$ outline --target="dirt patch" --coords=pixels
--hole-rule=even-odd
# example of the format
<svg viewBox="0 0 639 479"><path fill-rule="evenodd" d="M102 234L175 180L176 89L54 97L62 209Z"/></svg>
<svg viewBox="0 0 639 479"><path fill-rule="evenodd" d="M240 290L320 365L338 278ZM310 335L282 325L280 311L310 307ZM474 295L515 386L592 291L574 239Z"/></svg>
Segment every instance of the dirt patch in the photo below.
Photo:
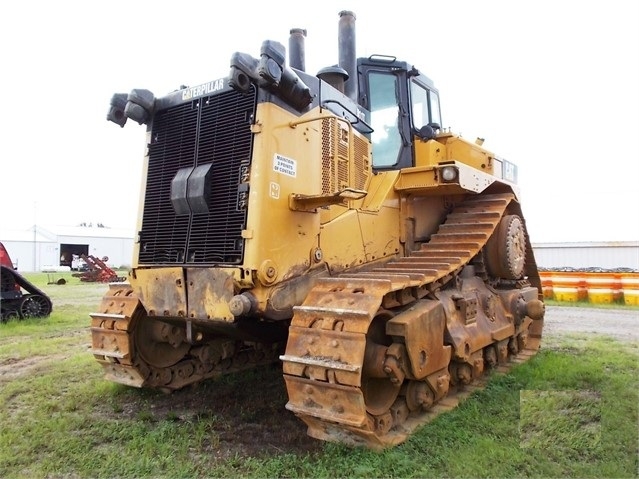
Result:
<svg viewBox="0 0 639 479"><path fill-rule="evenodd" d="M291 412L286 409L287 395L281 369L277 364L269 367L232 377L215 379L168 394L156 391L122 388L118 397L114 397L110 406L104 405L97 413L103 416L133 420L155 421L170 420L178 422L193 422L205 420L211 425L204 449L196 452L222 459L230 457L263 457L276 452L302 454L321 450L322 443L309 437L306 433L306 426Z"/></svg>
<svg viewBox="0 0 639 479"><path fill-rule="evenodd" d="M39 365L45 362L50 362L64 359L66 356L54 355L44 356L40 355L38 356L32 356L20 359L16 358L8 358L0 361L0 383L10 381L22 376L28 375L37 369Z"/></svg>

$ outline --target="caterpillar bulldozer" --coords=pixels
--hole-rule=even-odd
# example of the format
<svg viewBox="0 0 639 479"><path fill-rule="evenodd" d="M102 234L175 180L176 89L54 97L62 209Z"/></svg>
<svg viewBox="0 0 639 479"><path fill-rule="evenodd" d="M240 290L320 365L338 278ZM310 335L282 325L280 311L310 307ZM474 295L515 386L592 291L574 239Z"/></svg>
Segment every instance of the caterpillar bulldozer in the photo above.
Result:
<svg viewBox="0 0 639 479"><path fill-rule="evenodd" d="M379 449L401 443L419 426L483 385L490 370L504 370L533 356L540 346L544 314L542 289L519 198L515 165L443 127L438 91L431 80L411 64L383 54L358 59L355 52L355 13L342 11L338 23L338 63L312 75L305 71L305 29L291 29L288 48L274 40L263 41L258 58L240 51L231 55L229 76L157 97L147 89L113 94L106 118L122 127L130 120L146 126L146 152L133 264L126 283L111 283L97 312L92 315L92 353L103 367L107 379L129 385L170 391L226 373L281 362L288 395L286 408L306 423L310 437Z"/></svg>

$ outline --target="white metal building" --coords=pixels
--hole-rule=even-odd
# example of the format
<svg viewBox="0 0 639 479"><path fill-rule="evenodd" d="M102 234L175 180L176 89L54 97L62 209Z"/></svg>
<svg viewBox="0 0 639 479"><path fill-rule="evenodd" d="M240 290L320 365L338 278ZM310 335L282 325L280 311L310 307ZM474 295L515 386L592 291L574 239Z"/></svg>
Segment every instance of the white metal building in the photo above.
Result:
<svg viewBox="0 0 639 479"><path fill-rule="evenodd" d="M630 242L579 242L557 243L533 243L533 249L538 267L549 269L565 268L565 267L578 269L591 268L613 269L624 268L639 270L639 242L632 241Z"/></svg>
<svg viewBox="0 0 639 479"><path fill-rule="evenodd" d="M79 256L83 254L101 258L108 257L107 265L113 268L128 267L132 264L133 244L133 236L132 231L102 227L55 226L51 227L36 226L25 230L8 230L0 227L0 240L4 245L14 264L21 271L40 271L56 268L60 266L70 266L74 255Z"/></svg>

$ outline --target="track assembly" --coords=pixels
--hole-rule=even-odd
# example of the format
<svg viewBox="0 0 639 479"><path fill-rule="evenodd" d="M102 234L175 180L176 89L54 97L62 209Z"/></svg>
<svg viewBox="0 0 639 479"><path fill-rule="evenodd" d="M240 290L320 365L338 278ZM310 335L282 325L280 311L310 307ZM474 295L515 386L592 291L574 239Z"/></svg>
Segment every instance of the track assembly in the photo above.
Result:
<svg viewBox="0 0 639 479"><path fill-rule="evenodd" d="M402 443L415 428L450 408L484 383L486 369L507 370L512 364L525 360L537 352L543 326L543 304L538 298L537 277L525 277L525 265L536 271L535 265L526 262L532 255L522 220L516 213L518 207L511 194L474 197L458 205L430 241L409 257L392 261L373 271L319 280L303 304L295 309L286 351L282 358L289 399L287 406L307 424L309 435L324 440L361 444L377 449ZM491 273L498 267L504 282L482 280L483 256ZM491 263L491 259L506 257L504 262Z"/></svg>

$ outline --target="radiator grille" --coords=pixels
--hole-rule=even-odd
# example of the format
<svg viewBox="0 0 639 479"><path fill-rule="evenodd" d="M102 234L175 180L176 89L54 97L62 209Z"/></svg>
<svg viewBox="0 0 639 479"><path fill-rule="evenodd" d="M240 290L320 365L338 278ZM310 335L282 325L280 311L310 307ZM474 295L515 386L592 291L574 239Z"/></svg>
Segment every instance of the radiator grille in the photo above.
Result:
<svg viewBox="0 0 639 479"><path fill-rule="evenodd" d="M368 143L363 139L356 136L354 142L354 161L353 168L354 174L352 179L354 187L358 189L365 189L368 179L370 168L370 157L368 147Z"/></svg>
<svg viewBox="0 0 639 479"><path fill-rule="evenodd" d="M335 155L334 150L335 138L334 140L335 128L335 120L331 119L322 119L322 194L331 194L336 191L335 178L335 163L334 159Z"/></svg>
<svg viewBox="0 0 639 479"><path fill-rule="evenodd" d="M244 241L240 234L245 227L247 211L245 201L248 191L245 184L252 152L252 137L250 123L255 111L255 89L248 95L228 91L182 104L157 112L154 118L149 153L147 184L143 213L139 260L140 264L240 264L243 259ZM171 200L171 183L179 169L211 164L210 200L208 213L176 215Z"/></svg>
<svg viewBox="0 0 639 479"><path fill-rule="evenodd" d="M349 186L359 189L365 189L368 180L370 168L370 160L367 141L353 134L353 145L349 145L349 131L336 118L324 118L322 122L322 194L332 194ZM349 146L353 149L353 164L349 165Z"/></svg>

